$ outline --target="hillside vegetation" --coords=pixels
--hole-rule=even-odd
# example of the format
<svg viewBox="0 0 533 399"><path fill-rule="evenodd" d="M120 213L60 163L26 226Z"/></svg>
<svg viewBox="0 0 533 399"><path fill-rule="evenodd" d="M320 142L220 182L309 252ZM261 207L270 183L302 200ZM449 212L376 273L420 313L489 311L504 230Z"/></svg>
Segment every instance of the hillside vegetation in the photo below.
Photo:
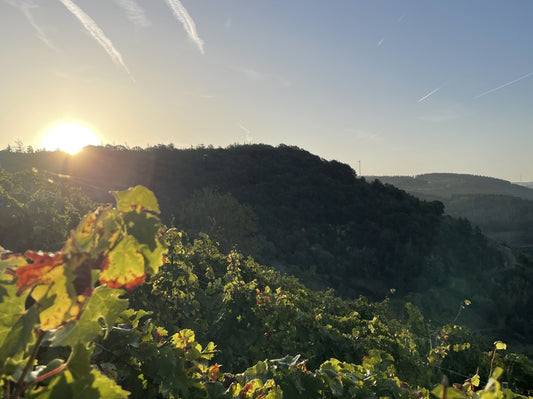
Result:
<svg viewBox="0 0 533 399"><path fill-rule="evenodd" d="M405 298L420 306L426 317L439 325L453 320L461 303L466 299L472 300L469 316L457 320L494 337L505 336L513 343L527 343L532 335L531 322L524 314L531 304L531 263L528 257L515 255L510 249L497 246L466 221L443 216L443 203L422 201L393 186L358 178L350 166L334 161L327 161L300 148L284 146L250 145L224 149L206 148L179 150L167 146L130 150L123 147L89 147L76 156L46 152L30 154L1 152L0 165L10 170L33 165L42 177L78 183L94 201L108 200L107 191L142 184L154 191L160 200L163 220L169 226L174 225L193 235L204 231L226 253L234 249L284 273L297 276L307 287L315 289L333 288L336 294L349 299L364 295L380 301L394 288L398 299Z"/></svg>
<svg viewBox="0 0 533 399"><path fill-rule="evenodd" d="M506 352L508 346L500 340L490 344L481 337L456 324L459 315L450 323L437 327L428 324L415 306L406 302L401 310L388 300L373 303L362 297L356 300L343 300L328 292L311 291L294 278L285 276L234 251L225 254L205 234L193 239L174 228L164 229L159 220L159 204L151 192L141 185L124 191L115 191L116 207L105 205L87 214L69 234L64 246L54 254L30 251L14 254L0 247L0 398L7 398L176 398L247 398L268 399L389 397L427 399L431 396L441 398L487 399L496 397L521 398L531 387L533 364L524 356ZM458 311L465 311L471 304L466 299ZM4 173L5 180L10 181L14 176ZM444 372L450 379L441 380Z"/></svg>

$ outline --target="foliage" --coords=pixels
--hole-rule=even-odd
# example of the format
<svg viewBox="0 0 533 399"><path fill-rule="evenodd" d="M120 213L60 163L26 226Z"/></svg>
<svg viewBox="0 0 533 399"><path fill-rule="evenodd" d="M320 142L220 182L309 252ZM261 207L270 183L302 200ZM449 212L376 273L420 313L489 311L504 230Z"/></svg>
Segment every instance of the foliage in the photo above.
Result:
<svg viewBox="0 0 533 399"><path fill-rule="evenodd" d="M157 203L153 194L139 186L127 191L113 193L117 200L117 208L101 207L85 216L78 227L71 233L64 247L54 254L27 251L23 254L13 254L2 249L0 265L1 271L1 292L0 311L2 315L0 330L0 373L4 394L8 397L78 397L82 391L84 398L99 397L117 398L126 397L126 392L105 375L91 367L90 360L94 348L93 341L111 329L116 319L127 306L127 301L119 297L125 292L121 288L130 289L142 283L146 275L156 273L165 250L161 242ZM62 358L55 358L46 363L38 362L43 346L56 353L60 347L70 353Z"/></svg>
<svg viewBox="0 0 533 399"><path fill-rule="evenodd" d="M63 179L53 180L36 171L29 171L10 173L0 169L0 243L9 248L16 251L21 251L28 248L39 248L50 251L55 251L59 249L70 231L77 226L82 216L93 208L92 202L86 197L82 195L79 189Z"/></svg>
<svg viewBox="0 0 533 399"><path fill-rule="evenodd" d="M445 326L440 333L438 348L428 348L426 337L431 331L416 308L409 304L405 320L391 318L389 300L373 303L364 298L353 301L342 300L329 292L314 292L301 285L295 278L283 276L233 251L223 256L206 235L191 243L184 234L172 229L163 236L158 216L159 206L151 191L138 186L126 191L115 192L117 208L101 207L84 217L78 227L72 231L63 248L55 254L27 251L23 254L13 254L3 249L0 262L0 397L11 398L100 398L161 398L342 398L365 397L430 398L430 390L440 398L444 389L449 397L519 397L497 382L503 370L496 366L484 390L478 390L481 380L478 374L452 387L431 383L435 376L432 359L440 362L451 351L461 352L469 349L469 343L451 344L450 336L462 329ZM495 342L493 350L485 355L492 366L507 359L496 354L506 348L502 342ZM125 294L135 304L150 308L153 312L129 308ZM289 348L304 355L282 355ZM222 372L227 369L246 369L240 373ZM516 358L513 365L526 364L523 359ZM214 336L220 347L211 342L208 336ZM141 283L151 276L149 285Z"/></svg>

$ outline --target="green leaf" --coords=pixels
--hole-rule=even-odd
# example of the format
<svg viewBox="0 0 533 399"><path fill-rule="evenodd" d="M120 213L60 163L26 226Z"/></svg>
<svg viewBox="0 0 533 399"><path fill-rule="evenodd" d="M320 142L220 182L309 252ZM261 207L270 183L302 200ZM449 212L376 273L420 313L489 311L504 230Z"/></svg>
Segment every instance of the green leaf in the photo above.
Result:
<svg viewBox="0 0 533 399"><path fill-rule="evenodd" d="M117 208L119 211L126 212L134 211L138 212L147 211L159 214L160 210L156 197L150 190L143 186L137 186L124 191L114 191L111 193L115 196L117 203Z"/></svg>
<svg viewBox="0 0 533 399"><path fill-rule="evenodd" d="M128 300L119 298L124 292L120 290L111 289L105 286L100 286L95 289L90 297L83 306L80 318L76 323L70 323L60 328L52 339L52 346L69 346L73 347L78 344L89 342L102 334L101 320L105 324L107 331L109 330L120 315L128 307Z"/></svg>
<svg viewBox="0 0 533 399"><path fill-rule="evenodd" d="M13 284L6 284L1 287L6 290L0 302L0 358L3 361L8 358L22 360L27 352L29 347L35 342L35 336L33 330L34 326L38 321L36 306L32 306L27 310L25 310L26 295L17 296L17 287ZM0 368L4 367L0 362Z"/></svg>
<svg viewBox="0 0 533 399"><path fill-rule="evenodd" d="M130 212L124 216L124 220L127 226L127 232L134 237L138 242L140 250L144 257L146 262L145 267L146 274L151 275L156 274L159 268L163 263L163 255L167 252L167 248L161 243L161 223L159 219L148 213L134 213Z"/></svg>

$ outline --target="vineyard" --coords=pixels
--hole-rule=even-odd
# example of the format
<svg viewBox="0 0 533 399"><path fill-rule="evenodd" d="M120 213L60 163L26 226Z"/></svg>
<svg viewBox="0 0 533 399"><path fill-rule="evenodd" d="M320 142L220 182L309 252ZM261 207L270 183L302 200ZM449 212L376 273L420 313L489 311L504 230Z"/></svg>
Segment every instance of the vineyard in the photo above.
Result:
<svg viewBox="0 0 533 399"><path fill-rule="evenodd" d="M430 398L510 398L528 394L533 378L533 365L526 356L507 353L505 342L487 342L484 338L455 323L460 314L469 312L469 299L457 304L458 315L447 324L435 326L425 320L414 305L394 300L393 291L384 301L372 302L363 297L353 300L341 299L329 291L312 291L295 279L263 266L233 250L226 254L205 233L193 238L175 228L164 228L159 218L160 209L154 194L140 185L129 190L113 192L117 206L102 206L84 216L77 227L73 228L60 251L53 253L27 251L18 254L2 249L0 265L0 398L352 398L359 397Z"/></svg>

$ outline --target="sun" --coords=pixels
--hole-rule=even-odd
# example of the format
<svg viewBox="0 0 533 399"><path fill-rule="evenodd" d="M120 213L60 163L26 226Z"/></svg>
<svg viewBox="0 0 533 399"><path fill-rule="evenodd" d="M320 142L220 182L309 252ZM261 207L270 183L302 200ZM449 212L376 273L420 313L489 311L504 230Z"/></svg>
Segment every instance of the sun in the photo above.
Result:
<svg viewBox="0 0 533 399"><path fill-rule="evenodd" d="M83 124L75 123L62 123L53 126L46 131L43 137L41 146L46 150L51 151L60 150L73 155L77 153L84 147L88 145L100 145L101 143L97 135L89 128Z"/></svg>

